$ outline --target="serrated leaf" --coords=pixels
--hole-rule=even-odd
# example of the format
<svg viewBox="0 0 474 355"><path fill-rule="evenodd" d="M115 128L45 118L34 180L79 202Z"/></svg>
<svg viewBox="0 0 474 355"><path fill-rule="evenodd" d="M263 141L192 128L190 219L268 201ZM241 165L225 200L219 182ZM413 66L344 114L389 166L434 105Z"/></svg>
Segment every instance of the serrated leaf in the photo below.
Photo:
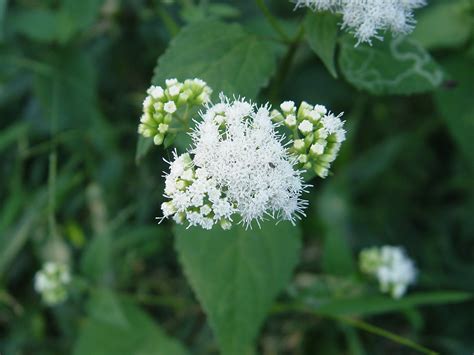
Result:
<svg viewBox="0 0 474 355"><path fill-rule="evenodd" d="M307 41L310 47L322 61L332 76L337 78L337 73L334 60L334 56L337 42L338 24L338 19L335 15L328 12L308 12L306 16L304 25L305 27Z"/></svg>
<svg viewBox="0 0 474 355"><path fill-rule="evenodd" d="M132 354L141 355L183 355L188 353L184 347L175 340L167 336L149 316L133 303L119 298L111 291L99 290L89 302L89 316L83 324L73 351L73 355L128 355ZM103 312L110 312L111 319Z"/></svg>
<svg viewBox="0 0 474 355"><path fill-rule="evenodd" d="M441 84L443 79L443 72L439 66L423 48L416 42L404 37L391 38L387 35L384 41L377 41L371 46L367 44L362 44L355 46L356 40L350 36L344 36L341 42L339 61L340 68L347 80L357 88L366 90L375 95L390 94L412 94L425 92L433 90Z"/></svg>
<svg viewBox="0 0 474 355"><path fill-rule="evenodd" d="M273 220L262 224L261 229L247 230L235 225L230 231L223 231L216 228L210 231L194 228L187 229L181 226L176 226L176 248L186 275L208 317L209 322L216 336L223 355L241 355L251 353L252 346L264 319L276 296L286 285L297 262L300 245L300 230L285 221L276 225Z"/></svg>
<svg viewBox="0 0 474 355"><path fill-rule="evenodd" d="M262 87L266 85L275 67L275 59L272 51L257 36L246 33L239 24L226 24L216 21L207 21L192 24L184 28L172 41L168 49L159 59L152 82L157 85L163 85L165 79L175 77L181 80L197 77L206 81L214 91L214 96L222 91L228 95L244 96L248 98L254 98Z"/></svg>
<svg viewBox="0 0 474 355"><path fill-rule="evenodd" d="M472 98L474 91L474 73L471 59L454 56L444 61L443 64L456 83L454 87L436 91L435 97L437 106L451 134L469 162L471 167L474 169L474 104Z"/></svg>

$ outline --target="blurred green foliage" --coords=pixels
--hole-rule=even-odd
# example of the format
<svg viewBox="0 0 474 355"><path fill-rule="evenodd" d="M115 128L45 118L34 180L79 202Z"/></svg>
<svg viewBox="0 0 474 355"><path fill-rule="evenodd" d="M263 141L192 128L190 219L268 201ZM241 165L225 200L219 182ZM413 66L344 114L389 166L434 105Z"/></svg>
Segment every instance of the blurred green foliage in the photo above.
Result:
<svg viewBox="0 0 474 355"><path fill-rule="evenodd" d="M220 348L224 354L408 354L432 350L444 354L469 354L473 352L474 232L474 3L470 0L434 1L415 14L419 24L412 35L354 47L354 39L337 29L338 18L305 10L293 11L294 4L284 0L264 1L52 0L0 0L0 353L5 354L217 354ZM307 216L297 228L281 224L246 233L236 229L225 235L172 227L172 223L155 224L163 191L162 173L171 150L142 145L136 164L137 128L143 98L150 83L160 84L168 77L203 77L217 94L221 91L275 104L287 99L325 104L336 112L345 112L348 138L329 178L312 182ZM387 244L404 246L421 271L417 285L399 302L380 295L375 286L362 279L356 269L356 256L362 247ZM49 309L33 289L33 275L51 258L70 263L74 278L68 302Z"/></svg>

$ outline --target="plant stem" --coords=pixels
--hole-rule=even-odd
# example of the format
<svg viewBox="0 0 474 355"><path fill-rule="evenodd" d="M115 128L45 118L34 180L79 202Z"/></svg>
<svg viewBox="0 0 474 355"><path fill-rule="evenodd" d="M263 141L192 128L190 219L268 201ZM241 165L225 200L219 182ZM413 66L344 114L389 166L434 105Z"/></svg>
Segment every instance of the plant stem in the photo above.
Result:
<svg viewBox="0 0 474 355"><path fill-rule="evenodd" d="M53 82L52 97L52 105L50 129L51 129L51 142L49 158L48 187L48 212L49 232L51 237L55 238L59 237L55 215L56 203L56 188L57 166L57 143L54 138L57 130L58 100L58 82L56 77Z"/></svg>
<svg viewBox="0 0 474 355"><path fill-rule="evenodd" d="M283 29L278 22L278 20L273 16L263 0L256 0L256 3L258 7L259 7L263 14L270 24L275 30L279 35L282 41L286 43L290 43L292 41L291 40Z"/></svg>
<svg viewBox="0 0 474 355"><path fill-rule="evenodd" d="M180 29L179 25L177 23L173 18L165 6L162 5L160 1L156 1L156 10L158 14L161 18L165 27L169 33L171 37L173 37L177 35Z"/></svg>
<svg viewBox="0 0 474 355"><path fill-rule="evenodd" d="M358 319L349 317L335 316L334 319L352 326L380 336L388 339L416 350L422 353L432 355L438 355L440 354L422 346L414 342L409 339L405 338L376 326L370 324Z"/></svg>
<svg viewBox="0 0 474 355"><path fill-rule="evenodd" d="M269 95L272 101L276 101L278 97L279 92L284 82L289 71L294 58L296 52L299 46L301 38L304 34L304 29L303 25L301 25L295 37L291 41L288 48L286 53L282 61L277 74L272 85L271 90Z"/></svg>
<svg viewBox="0 0 474 355"><path fill-rule="evenodd" d="M273 307L272 312L273 313L300 312L324 318L327 318L358 328L385 338L418 351L418 352L430 355L439 355L439 353L420 345L409 339L400 336L394 333L368 323L362 320L352 317L342 316L321 312L321 313L302 304L296 303L291 303L289 304L277 304Z"/></svg>

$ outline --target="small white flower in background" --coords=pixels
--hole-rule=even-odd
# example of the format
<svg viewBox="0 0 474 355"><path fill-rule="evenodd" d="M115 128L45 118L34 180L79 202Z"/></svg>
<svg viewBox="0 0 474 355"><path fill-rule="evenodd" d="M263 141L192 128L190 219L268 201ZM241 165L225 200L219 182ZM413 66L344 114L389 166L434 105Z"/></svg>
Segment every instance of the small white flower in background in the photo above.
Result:
<svg viewBox="0 0 474 355"><path fill-rule="evenodd" d="M47 304L53 306L66 300L68 294L67 287L71 280L69 269L66 264L53 262L48 262L43 265L43 268L36 273L34 281L34 288L42 297L43 301Z"/></svg>
<svg viewBox="0 0 474 355"><path fill-rule="evenodd" d="M191 136L193 140L193 147L190 152L180 155L175 154L165 181L165 197L171 199L162 205L163 217L172 217L178 223L188 222L190 226L200 226L205 229L210 229L218 222L224 230L230 228L234 217L239 218L244 227L249 227L254 220L257 224L268 217L292 221L304 214L306 202L299 198L305 188L300 171L294 169L295 160L282 143L282 137L277 134L268 105L259 107L242 99L230 100L221 94L219 103L208 106L206 111L201 113L202 121L196 122L196 127ZM284 105L288 113L294 111L292 105Z"/></svg>
<svg viewBox="0 0 474 355"><path fill-rule="evenodd" d="M407 287L416 281L417 271L412 260L406 254L403 248L392 246L384 246L379 248L377 247L368 248L361 251L359 258L359 266L362 272L376 278L378 280L381 291L385 293L390 293L393 298L399 298L405 294Z"/></svg>
<svg viewBox="0 0 474 355"><path fill-rule="evenodd" d="M167 79L165 88L158 86L151 86L147 91L148 95L143 102L143 114L140 119L140 123L138 127L138 133L145 137L153 137L154 143L158 145L162 144L166 135L179 108L185 105L201 106L209 101L212 91L202 79L195 79L186 79L183 84L176 79Z"/></svg>
<svg viewBox="0 0 474 355"><path fill-rule="evenodd" d="M274 122L282 122L288 129L294 130L296 126L303 137L301 137L297 131L293 131L293 145L290 152L296 156L303 168L307 170L312 169L318 176L323 178L327 177L332 162L336 159L342 143L345 139L344 121L341 120L342 114L336 116L328 111L324 105L311 105L305 102L301 103L297 110L293 101L286 101L280 107L283 113L277 112L272 112L272 118Z"/></svg>
<svg viewBox="0 0 474 355"><path fill-rule="evenodd" d="M371 38L383 39L379 33L381 31L390 31L396 34L405 34L410 32L414 27L415 21L413 15L413 10L426 5L426 0L296 0L296 6L301 7L305 6L317 11L330 11L342 15L342 28L347 28L353 33L360 43L366 42L371 43Z"/></svg>

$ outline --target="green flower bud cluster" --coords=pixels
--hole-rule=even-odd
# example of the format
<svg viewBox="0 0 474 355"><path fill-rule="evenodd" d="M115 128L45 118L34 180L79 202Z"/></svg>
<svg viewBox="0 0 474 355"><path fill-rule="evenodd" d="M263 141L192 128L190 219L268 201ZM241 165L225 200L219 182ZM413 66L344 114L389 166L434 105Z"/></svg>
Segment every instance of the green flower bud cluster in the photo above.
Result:
<svg viewBox="0 0 474 355"><path fill-rule="evenodd" d="M186 79L183 84L176 79L167 79L165 88L158 86L151 86L147 91L148 95L143 102L143 111L138 128L138 133L147 138L152 137L155 145L161 145L170 129L174 117L177 117L177 110L185 105L192 106L199 106L209 102L212 90L203 80L197 79Z"/></svg>
<svg viewBox="0 0 474 355"><path fill-rule="evenodd" d="M362 272L366 274L371 275L375 274L378 268L383 264L383 260L382 256L378 247L370 247L372 248L367 248L361 251L359 257L359 267Z"/></svg>
<svg viewBox="0 0 474 355"><path fill-rule="evenodd" d="M67 285L70 283L71 279L69 269L66 264L53 262L48 262L43 265L43 268L36 273L34 283L35 290L42 296L43 301L47 304L52 306L60 303L66 300L68 295Z"/></svg>
<svg viewBox="0 0 474 355"><path fill-rule="evenodd" d="M346 131L343 127L344 123L341 119L342 114L336 116L328 111L324 105L317 105L313 106L303 101L297 109L293 101L285 101L280 106L281 112L273 109L272 118L275 122L279 122L292 131L293 145L290 149L291 153L297 156L298 161L303 168L308 170L312 168L318 176L325 178L328 174L331 164L336 158L342 143L345 139L345 135Z"/></svg>

